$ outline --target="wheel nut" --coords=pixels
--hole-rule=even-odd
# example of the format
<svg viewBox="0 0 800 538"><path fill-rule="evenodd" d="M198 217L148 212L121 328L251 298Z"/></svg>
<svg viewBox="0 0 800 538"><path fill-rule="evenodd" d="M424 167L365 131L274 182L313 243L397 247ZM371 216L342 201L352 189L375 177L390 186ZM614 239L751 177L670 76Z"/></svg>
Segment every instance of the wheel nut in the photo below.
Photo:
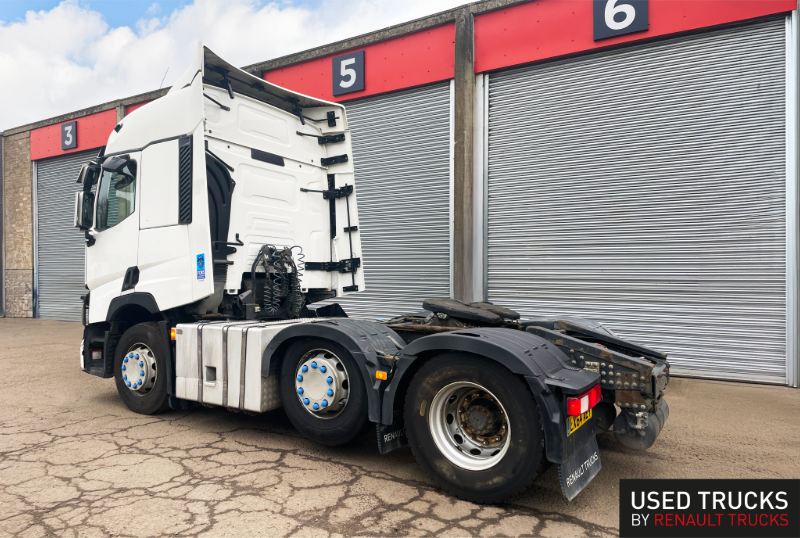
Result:
<svg viewBox="0 0 800 538"><path fill-rule="evenodd" d="M318 410L320 406L319 405L318 403L314 403L312 407L314 410Z"/></svg>
<svg viewBox="0 0 800 538"><path fill-rule="evenodd" d="M138 385L142 385L142 381L140 378L138 381Z"/></svg>
<svg viewBox="0 0 800 538"><path fill-rule="evenodd" d="M304 389L301 387L297 389L297 393L300 395L302 395L304 393Z"/></svg>
<svg viewBox="0 0 800 538"><path fill-rule="evenodd" d="M327 407L328 405L328 401L326 400L321 401L322 407Z"/></svg>
<svg viewBox="0 0 800 538"><path fill-rule="evenodd" d="M300 382L304 381L303 380L303 376L302 375L298 375L297 377L297 381Z"/></svg>
<svg viewBox="0 0 800 538"><path fill-rule="evenodd" d="M317 364L315 361L311 363L311 367L315 369L317 368Z"/></svg>
<svg viewBox="0 0 800 538"><path fill-rule="evenodd" d="M329 396L333 396L333 391L332 389L328 389L327 391L327 395Z"/></svg>
<svg viewBox="0 0 800 538"><path fill-rule="evenodd" d="M126 365L123 364L121 368L122 371L125 371L126 369Z"/></svg>
<svg viewBox="0 0 800 538"><path fill-rule="evenodd" d="M303 403L306 405L308 405L310 400L307 398L303 398Z"/></svg>
<svg viewBox="0 0 800 538"><path fill-rule="evenodd" d="M333 378L329 376L326 381L329 385L332 384Z"/></svg>
<svg viewBox="0 0 800 538"><path fill-rule="evenodd" d="M129 381L125 384L129 387L131 387L131 382Z"/></svg>
<svg viewBox="0 0 800 538"><path fill-rule="evenodd" d="M129 359L127 358L129 357L125 357L123 361L125 363L127 363Z"/></svg>
<svg viewBox="0 0 800 538"><path fill-rule="evenodd" d="M134 357L133 353L129 353L128 357L132 358Z"/></svg>
<svg viewBox="0 0 800 538"><path fill-rule="evenodd" d="M308 367L307 365L303 365L301 369L302 372L304 373L308 371Z"/></svg>
<svg viewBox="0 0 800 538"><path fill-rule="evenodd" d="M140 367L143 367L144 363L143 361L140 361L139 364Z"/></svg>
<svg viewBox="0 0 800 538"><path fill-rule="evenodd" d="M142 371L144 370L140 371L140 376L144 376L144 371Z"/></svg>
<svg viewBox="0 0 800 538"><path fill-rule="evenodd" d="M327 369L325 366L320 366L320 372L325 373Z"/></svg>

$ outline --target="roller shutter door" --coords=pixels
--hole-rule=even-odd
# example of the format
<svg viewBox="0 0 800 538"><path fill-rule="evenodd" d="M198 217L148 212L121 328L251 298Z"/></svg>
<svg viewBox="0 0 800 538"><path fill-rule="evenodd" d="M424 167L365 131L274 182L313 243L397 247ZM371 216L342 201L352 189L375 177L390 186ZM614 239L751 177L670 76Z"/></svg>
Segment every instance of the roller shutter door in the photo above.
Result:
<svg viewBox="0 0 800 538"><path fill-rule="evenodd" d="M597 319L623 337L668 352L676 374L785 383L786 321L785 22L780 19L559 61L492 75L489 83L488 212L488 299L528 314L577 314Z"/></svg>
<svg viewBox="0 0 800 538"><path fill-rule="evenodd" d="M351 317L389 317L405 312L422 310L421 303L424 298L450 297L450 86L449 82L345 103L352 136L359 218L363 252L366 290L336 299Z"/></svg>
<svg viewBox="0 0 800 538"><path fill-rule="evenodd" d="M86 294L84 276L85 258L83 233L73 227L75 195L80 189L76 182L81 166L98 154L94 151L77 153L36 162L37 184L37 204L38 314L41 318L71 321L81 321L81 296Z"/></svg>

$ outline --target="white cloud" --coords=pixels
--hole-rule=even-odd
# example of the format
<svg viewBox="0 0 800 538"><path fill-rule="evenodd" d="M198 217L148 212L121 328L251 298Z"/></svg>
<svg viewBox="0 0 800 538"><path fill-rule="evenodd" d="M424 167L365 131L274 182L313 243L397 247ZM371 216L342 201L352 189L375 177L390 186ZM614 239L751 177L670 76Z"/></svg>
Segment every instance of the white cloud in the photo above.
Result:
<svg viewBox="0 0 800 538"><path fill-rule="evenodd" d="M161 7L154 2L147 11L147 17L124 27L110 28L101 14L67 0L49 11L28 11L24 21L0 25L0 130L6 129L108 101L156 89L169 67L164 86L170 85L185 69L195 42L200 40L234 65L252 64L396 24L463 4L464 0L324 0L315 8L275 2L265 4L254 0L200 0L160 17Z"/></svg>

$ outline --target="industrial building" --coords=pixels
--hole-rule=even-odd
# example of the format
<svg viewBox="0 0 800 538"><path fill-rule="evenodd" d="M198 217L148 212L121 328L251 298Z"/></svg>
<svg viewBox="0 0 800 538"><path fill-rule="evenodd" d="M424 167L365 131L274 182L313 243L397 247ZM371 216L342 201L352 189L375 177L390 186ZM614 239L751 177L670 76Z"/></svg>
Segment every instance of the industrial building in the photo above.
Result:
<svg viewBox="0 0 800 538"><path fill-rule="evenodd" d="M675 374L798 386L798 22L796 0L486 0L375 32L244 68L274 83L311 96L346 103L353 140L367 291L340 300L350 315L383 318L419 309L425 297L453 297L467 301L488 300L531 315L571 314L595 318L625 338L668 352ZM2 199L2 305L6 316L80 321L84 281L84 238L73 226L75 181L80 165L95 156L120 118L167 92L159 90L6 130L0 140Z"/></svg>

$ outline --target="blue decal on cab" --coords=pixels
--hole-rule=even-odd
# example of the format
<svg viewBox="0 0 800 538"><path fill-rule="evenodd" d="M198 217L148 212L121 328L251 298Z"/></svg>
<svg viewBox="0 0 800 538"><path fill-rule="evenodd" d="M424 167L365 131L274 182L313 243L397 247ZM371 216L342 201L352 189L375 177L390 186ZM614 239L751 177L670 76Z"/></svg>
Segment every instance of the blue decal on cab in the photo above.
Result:
<svg viewBox="0 0 800 538"><path fill-rule="evenodd" d="M205 265L204 254L197 254L197 280L205 280Z"/></svg>

